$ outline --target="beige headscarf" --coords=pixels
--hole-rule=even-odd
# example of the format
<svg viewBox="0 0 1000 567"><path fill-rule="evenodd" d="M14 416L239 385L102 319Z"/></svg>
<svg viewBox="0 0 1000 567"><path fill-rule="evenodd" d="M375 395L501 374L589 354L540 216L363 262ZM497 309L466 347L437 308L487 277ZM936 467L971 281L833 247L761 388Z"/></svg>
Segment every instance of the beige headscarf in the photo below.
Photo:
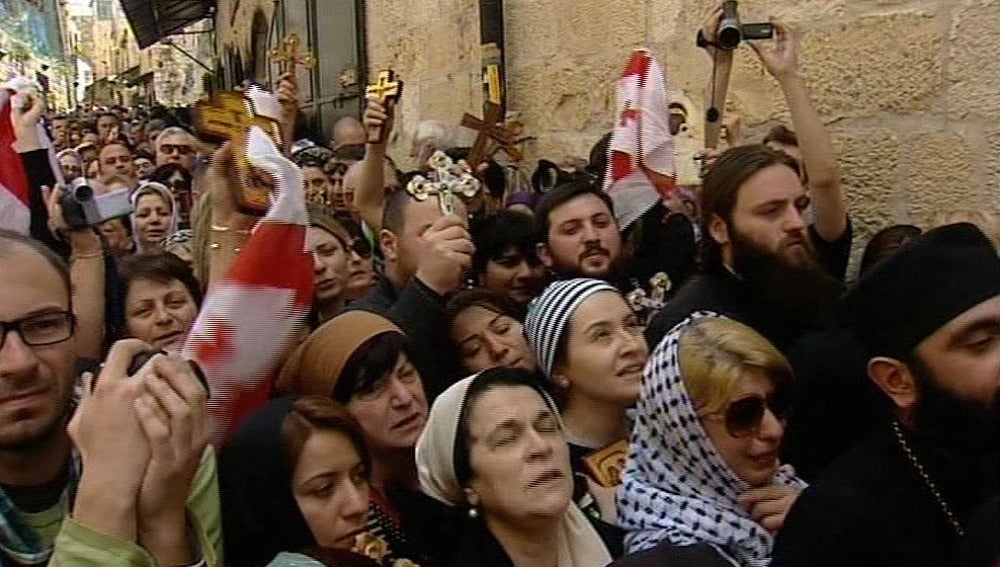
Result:
<svg viewBox="0 0 1000 567"><path fill-rule="evenodd" d="M481 374L477 374L460 381L448 388L434 401L425 427L416 447L416 460L421 488L425 494L451 507L466 505L465 494L456 477L454 463L454 448L461 414L469 387ZM604 567L611 562L610 554L594 527L572 500L559 526L557 539L559 567ZM554 408L555 404L543 393L539 391L548 406Z"/></svg>
<svg viewBox="0 0 1000 567"><path fill-rule="evenodd" d="M276 388L279 393L284 394L331 396L347 361L355 351L371 338L386 332L404 333L387 318L372 312L352 309L329 320L313 332L293 353L283 367L278 377Z"/></svg>

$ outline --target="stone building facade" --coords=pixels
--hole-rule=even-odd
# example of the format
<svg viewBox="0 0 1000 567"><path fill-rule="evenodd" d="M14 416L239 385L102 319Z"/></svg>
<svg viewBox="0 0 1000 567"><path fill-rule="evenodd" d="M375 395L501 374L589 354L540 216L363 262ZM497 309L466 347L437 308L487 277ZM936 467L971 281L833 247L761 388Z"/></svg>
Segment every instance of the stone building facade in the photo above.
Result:
<svg viewBox="0 0 1000 567"><path fill-rule="evenodd" d="M843 180L858 233L863 237L892 222L922 223L932 211L953 207L1000 209L1000 0L744 0L740 5L744 21L762 21L772 14L789 22L801 36L800 60L821 114L831 129L841 159ZM526 146L527 159L586 156L592 144L614 124L616 82L633 48L647 45L667 69L669 87L677 98L701 105L711 72L710 61L694 44L694 34L714 0L507 0L504 4L507 102L536 140ZM391 152L406 165L410 137L420 119L434 119L457 124L463 112L482 112L478 0L380 0L364 2L368 76L390 66L407 82ZM766 75L749 48L741 47L735 60L729 106L743 116L742 142L758 140L771 124L788 123L788 112L776 83ZM239 39L237 30L250 30L250 24L234 17L230 41L249 46L249 37ZM263 0L247 0L236 3L250 14L252 4L271 5ZM220 38L230 31L220 25Z"/></svg>

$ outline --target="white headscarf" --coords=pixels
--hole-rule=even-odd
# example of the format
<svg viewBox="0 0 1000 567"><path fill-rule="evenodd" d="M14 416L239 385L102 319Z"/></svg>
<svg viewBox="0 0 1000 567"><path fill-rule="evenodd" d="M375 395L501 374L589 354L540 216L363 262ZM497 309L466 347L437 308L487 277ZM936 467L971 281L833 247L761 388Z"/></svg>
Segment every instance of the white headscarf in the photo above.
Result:
<svg viewBox="0 0 1000 567"><path fill-rule="evenodd" d="M171 190L161 183L149 181L143 181L139 186L132 194L131 198L133 213L130 215L133 239L136 246L136 253L151 251L150 249L144 249L138 231L138 225L136 219L136 211L139 199L143 195L152 193L160 195L164 201L170 208L170 218L165 229L165 238L177 232L178 218L178 204Z"/></svg>
<svg viewBox="0 0 1000 567"><path fill-rule="evenodd" d="M466 502L464 491L457 478L454 459L455 441L469 387L482 373L462 380L451 386L434 401L424 430L416 446L416 460L421 488L425 494L451 507L465 506ZM557 533L558 567L604 567L611 562L611 558L600 536L585 516L571 500ZM547 406L556 411L554 401L538 389Z"/></svg>
<svg viewBox="0 0 1000 567"><path fill-rule="evenodd" d="M618 509L622 527L626 530L626 552L631 553L650 548L664 541L677 545L713 543L741 564L755 567L768 565L773 543L771 534L756 522L737 502L738 495L749 488L720 456L701 424L681 375L678 356L680 336L691 322L702 317L719 315L708 312L697 312L671 330L651 356L645 369L630 445L630 452L619 495ZM805 483L796 477L790 466L784 465L778 469L773 482L799 488L805 487Z"/></svg>

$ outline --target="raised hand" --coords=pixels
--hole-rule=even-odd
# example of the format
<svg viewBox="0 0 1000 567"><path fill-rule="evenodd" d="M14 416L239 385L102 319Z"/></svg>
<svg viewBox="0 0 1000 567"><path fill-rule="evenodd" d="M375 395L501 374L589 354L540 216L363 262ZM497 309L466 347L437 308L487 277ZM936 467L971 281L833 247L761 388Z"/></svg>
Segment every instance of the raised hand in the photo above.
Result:
<svg viewBox="0 0 1000 567"><path fill-rule="evenodd" d="M784 485L775 484L748 490L740 495L738 499L741 506L748 511L753 519L772 534L776 534L782 528L788 512L800 494L800 490Z"/></svg>
<svg viewBox="0 0 1000 567"><path fill-rule="evenodd" d="M74 511L75 520L92 529L130 541L136 539L136 498L150 460L150 448L133 408L134 403L143 390L142 383L129 377L127 370L134 356L151 348L147 343L134 339L127 339L113 344L95 385L91 375L85 376L82 398L68 426L68 432L81 457L83 470Z"/></svg>
<svg viewBox="0 0 1000 567"><path fill-rule="evenodd" d="M700 31L705 41L711 44L716 43L718 30L723 12L721 4L707 10L702 20ZM717 48L711 45L707 45L703 48L712 56Z"/></svg>
<svg viewBox="0 0 1000 567"><path fill-rule="evenodd" d="M152 553L160 565L176 565L189 563L192 559L187 539L186 499L211 435L206 406L207 394L188 363L178 356L161 354L153 357L134 378L142 383L143 390L133 403L135 411L150 448L151 456L138 497L138 527L140 544Z"/></svg>
<svg viewBox="0 0 1000 567"><path fill-rule="evenodd" d="M773 17L769 19L774 26L775 34L773 47L767 47L761 42L753 41L747 42L756 53L769 73L778 80L795 74L798 70L796 39L792 29L784 22Z"/></svg>
<svg viewBox="0 0 1000 567"><path fill-rule="evenodd" d="M283 150L287 151L293 140L295 124L299 105L299 88L295 73L288 72L281 75L278 81L275 95L281 109L280 125L284 146Z"/></svg>
<svg viewBox="0 0 1000 567"><path fill-rule="evenodd" d="M384 126L383 136L381 141L378 145L382 145L386 144L393 127L394 119L394 104L383 105L377 97L368 95L366 108L363 117L363 124L366 131Z"/></svg>
<svg viewBox="0 0 1000 567"><path fill-rule="evenodd" d="M421 238L422 244L418 259L416 277L438 294L444 295L458 290L461 286L463 276L470 267L474 248L465 221L453 214L437 219L426 231Z"/></svg>
<svg viewBox="0 0 1000 567"><path fill-rule="evenodd" d="M41 142L38 136L37 124L46 107L44 98L36 91L32 89L13 95L22 97L22 103L11 106L11 121L15 137L15 150L21 153L41 148Z"/></svg>

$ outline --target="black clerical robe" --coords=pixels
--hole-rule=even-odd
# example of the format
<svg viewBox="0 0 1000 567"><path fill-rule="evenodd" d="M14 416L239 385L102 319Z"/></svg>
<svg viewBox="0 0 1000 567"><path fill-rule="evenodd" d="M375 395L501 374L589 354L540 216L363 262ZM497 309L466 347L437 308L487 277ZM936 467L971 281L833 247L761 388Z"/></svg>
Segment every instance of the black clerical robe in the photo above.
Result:
<svg viewBox="0 0 1000 567"><path fill-rule="evenodd" d="M862 443L838 459L797 499L777 537L772 555L771 567L947 567L961 565L962 541L899 444L890 426L886 424L875 431ZM985 466L978 460L956 457L908 435L906 440L943 495L954 515L962 521L997 488L996 470L992 462Z"/></svg>

